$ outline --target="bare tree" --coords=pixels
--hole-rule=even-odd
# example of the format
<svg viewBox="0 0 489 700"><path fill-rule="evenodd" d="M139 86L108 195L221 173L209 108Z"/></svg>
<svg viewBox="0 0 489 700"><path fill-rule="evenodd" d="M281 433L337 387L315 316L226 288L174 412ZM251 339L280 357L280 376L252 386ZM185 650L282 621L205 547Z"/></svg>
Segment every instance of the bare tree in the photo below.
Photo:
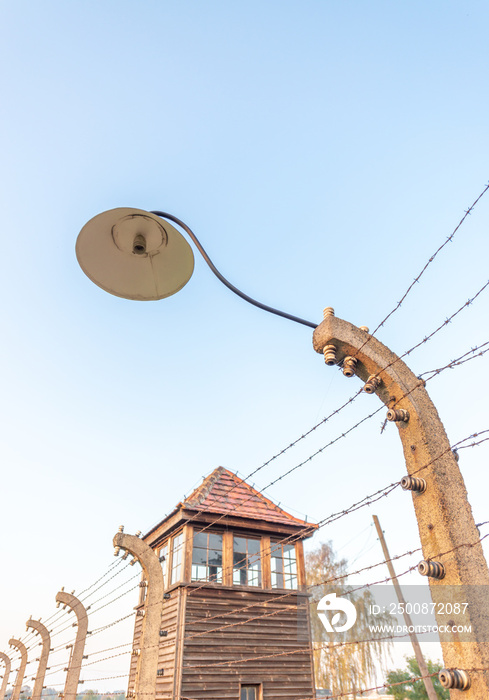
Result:
<svg viewBox="0 0 489 700"><path fill-rule="evenodd" d="M376 683L390 657L391 641L378 638L383 636L370 631L368 615L369 606L375 603L369 590L349 593L347 582L347 560L337 559L330 543L324 543L306 555L306 573L309 589L312 594L311 603L311 623L313 644L315 648L314 659L316 686L331 689L333 694L350 693L355 697L357 691ZM357 611L357 619L352 628L340 633L327 632L317 613L317 603L326 595L332 593L345 597L354 604ZM380 617L376 615L376 624L383 622ZM328 582L328 579L336 579L340 580Z"/></svg>

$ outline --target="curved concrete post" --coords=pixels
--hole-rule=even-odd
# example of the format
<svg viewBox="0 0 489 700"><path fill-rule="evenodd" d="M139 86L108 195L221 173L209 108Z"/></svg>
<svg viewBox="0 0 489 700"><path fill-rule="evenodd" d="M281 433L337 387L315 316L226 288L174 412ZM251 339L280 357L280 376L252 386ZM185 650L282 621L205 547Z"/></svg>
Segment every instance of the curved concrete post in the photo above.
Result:
<svg viewBox="0 0 489 700"><path fill-rule="evenodd" d="M42 651L40 657L31 700L40 700L41 697L50 648L50 635L46 627L39 621L33 620L31 617L26 624L27 629L31 628L40 634L42 641Z"/></svg>
<svg viewBox="0 0 489 700"><path fill-rule="evenodd" d="M0 659L4 662L5 666L5 671L2 684L0 690L0 700L4 700L6 689L8 684L9 674L10 676L11 663L10 659L7 655L0 651Z"/></svg>
<svg viewBox="0 0 489 700"><path fill-rule="evenodd" d="M426 480L427 487L424 493L412 492L412 496L424 558L442 562L446 576L441 580L429 578L430 589L434 603L443 600L455 590L447 588L443 599L445 586L464 586L464 603L468 604L462 623L472 625L471 641L461 642L455 634L449 641L441 641L445 667L459 669L489 669L489 645L487 641L487 594L489 583L489 573L468 499L463 479L440 418L424 387L424 381L417 378L402 360L367 332L331 315L326 315L324 320L313 333L313 347L319 353L323 353L325 346L334 345L336 349L336 363L342 362L347 355L357 359L353 372L365 382L371 375L378 375L382 382L374 390L383 403L390 408L407 410L409 414L408 422L396 421L403 448L408 474ZM466 699L489 697L489 672L471 674L471 688L463 694ZM446 615L437 615L437 625L445 625L449 622Z"/></svg>
<svg viewBox="0 0 489 700"><path fill-rule="evenodd" d="M140 653L137 659L137 664L135 686L135 698L141 697L141 700L147 700L155 697L159 649L159 633L161 622L164 586L162 568L155 552L144 541L133 535L129 535L119 532L113 539L114 546L125 550L137 558L143 569L144 575L148 585L144 608L144 613L140 641Z"/></svg>
<svg viewBox="0 0 489 700"><path fill-rule="evenodd" d="M86 610L82 603L73 595L60 590L56 596L56 602L67 606L76 613L77 621L77 632L75 642L72 648L68 666L63 697L64 700L76 700L77 691L81 669L88 625L88 618Z"/></svg>
<svg viewBox="0 0 489 700"><path fill-rule="evenodd" d="M24 644L19 640L12 638L9 641L9 645L14 647L18 649L21 655L21 660L11 698L11 700L19 700L22 684L24 678L27 661L27 650Z"/></svg>

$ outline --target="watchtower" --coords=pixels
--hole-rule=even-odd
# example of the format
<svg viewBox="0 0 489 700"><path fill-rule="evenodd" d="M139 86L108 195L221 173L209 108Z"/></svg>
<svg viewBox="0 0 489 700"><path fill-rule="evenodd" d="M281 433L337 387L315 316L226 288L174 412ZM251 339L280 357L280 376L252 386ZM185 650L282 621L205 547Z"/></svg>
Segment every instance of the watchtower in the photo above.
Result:
<svg viewBox="0 0 489 700"><path fill-rule="evenodd" d="M220 466L210 474L198 488L143 538L158 554L163 568L165 589L160 637L156 700L296 700L314 697L313 666L311 648L308 597L306 593L303 542L318 527L290 515L233 473ZM131 664L128 695L134 690L136 659ZM134 645L137 649L142 617L136 616ZM138 610L143 610L145 589L142 587Z"/></svg>

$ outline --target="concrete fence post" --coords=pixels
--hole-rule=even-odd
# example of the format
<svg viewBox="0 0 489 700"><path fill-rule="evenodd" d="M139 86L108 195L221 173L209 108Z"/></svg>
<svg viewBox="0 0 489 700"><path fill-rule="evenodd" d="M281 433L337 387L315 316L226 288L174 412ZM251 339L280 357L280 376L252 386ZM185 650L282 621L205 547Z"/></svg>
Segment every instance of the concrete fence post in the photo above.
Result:
<svg viewBox="0 0 489 700"><path fill-rule="evenodd" d="M43 686L50 648L50 635L46 627L39 621L33 620L31 617L26 623L26 629L31 629L40 634L42 641L42 648L37 671L31 700L40 700L42 692Z"/></svg>
<svg viewBox="0 0 489 700"><path fill-rule="evenodd" d="M77 619L77 632L75 640L71 650L64 690L62 696L64 700L76 700L77 692L83 657L88 626L88 619L87 612L83 604L73 595L62 590L56 594L56 601L58 605L62 604L74 611Z"/></svg>
<svg viewBox="0 0 489 700"><path fill-rule="evenodd" d="M112 540L117 554L120 549L126 550L138 560L143 570L147 585L147 593L145 601L140 640L140 652L137 658L136 676L134 694L137 700L150 700L155 697L159 649L159 634L161 623L163 600L164 584L162 568L157 556L150 546L136 536L118 532Z"/></svg>
<svg viewBox="0 0 489 700"><path fill-rule="evenodd" d="M19 640L12 638L9 641L9 645L15 647L19 651L21 655L21 659L20 664L12 694L11 700L19 700L20 694L25 673L26 666L27 662L27 650L24 644Z"/></svg>
<svg viewBox="0 0 489 700"><path fill-rule="evenodd" d="M426 488L421 491L411 491L424 558L420 571L428 574L432 600L437 602L456 587L463 587L465 610L463 623L471 628L470 639L462 643L457 635L442 637L441 642L445 666L450 670L466 670L470 678L470 688L452 691L452 697L462 697L473 700L489 697L489 646L487 614L489 585L489 573L459 467L436 409L424 387L424 381L415 376L403 361L366 331L334 316L333 309L328 309L324 320L313 333L313 347L319 353L324 353L327 364L343 364L344 374L356 375L366 383L365 390L369 393L375 393L389 409L387 417L396 422L403 448L408 475L426 480ZM440 613L441 607L435 604L437 626L446 626L451 617ZM457 674L452 675L456 683L460 682ZM450 682L450 671L444 677ZM445 687L461 687L462 683ZM442 563L442 569L435 564Z"/></svg>
<svg viewBox="0 0 489 700"><path fill-rule="evenodd" d="M0 651L0 659L4 662L5 668L2 684L0 688L0 700L4 700L5 695L8 683L9 675L10 675L11 663L10 659L7 655Z"/></svg>

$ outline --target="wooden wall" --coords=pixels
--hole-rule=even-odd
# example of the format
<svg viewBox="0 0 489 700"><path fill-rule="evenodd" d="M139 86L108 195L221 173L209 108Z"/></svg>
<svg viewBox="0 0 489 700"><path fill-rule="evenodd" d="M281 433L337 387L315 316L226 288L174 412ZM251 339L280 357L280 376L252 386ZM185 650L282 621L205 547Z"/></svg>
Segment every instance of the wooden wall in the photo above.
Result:
<svg viewBox="0 0 489 700"><path fill-rule="evenodd" d="M296 700L313 697L313 683L308 623L308 597L294 592L284 598L282 593L257 589L240 590L223 587L194 589L187 589L180 697L198 700L239 700L240 683L262 684L263 700ZM227 665L222 662L239 661L249 659L243 663ZM283 654L273 658L264 658L275 654ZM231 624L223 629L216 629Z"/></svg>

